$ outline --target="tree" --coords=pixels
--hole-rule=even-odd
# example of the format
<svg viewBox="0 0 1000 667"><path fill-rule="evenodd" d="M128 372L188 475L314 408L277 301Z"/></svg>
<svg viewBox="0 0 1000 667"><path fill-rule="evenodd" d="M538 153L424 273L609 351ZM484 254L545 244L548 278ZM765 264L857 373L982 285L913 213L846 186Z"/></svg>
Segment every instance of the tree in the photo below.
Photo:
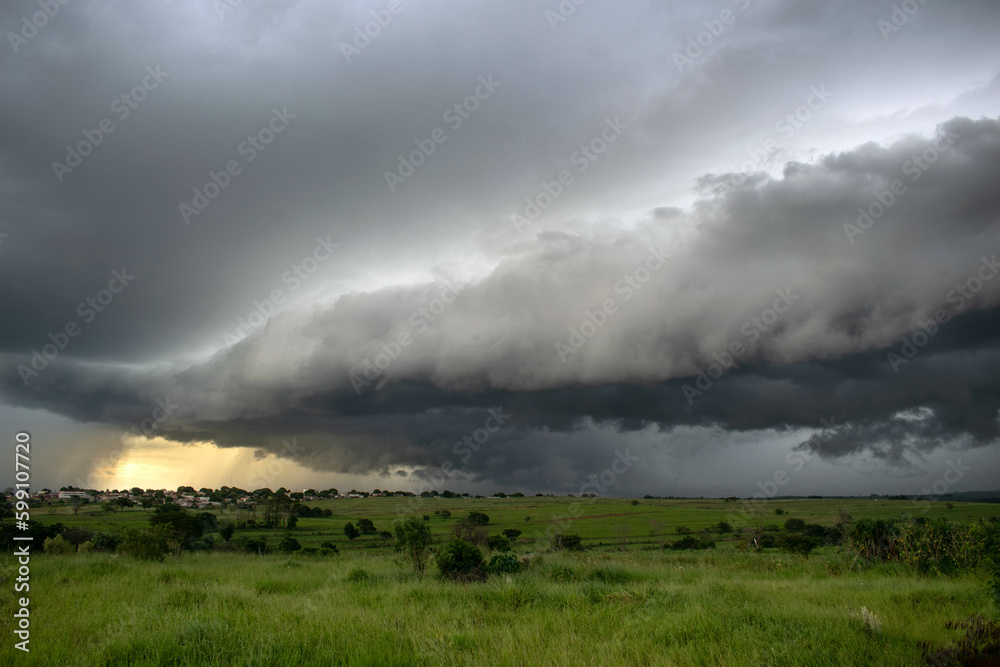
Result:
<svg viewBox="0 0 1000 667"><path fill-rule="evenodd" d="M77 497L72 497L70 501L72 513L75 515L77 515L85 502L81 497L75 496Z"/></svg>
<svg viewBox="0 0 1000 667"><path fill-rule="evenodd" d="M796 533L791 533L780 538L777 545L783 550L798 554L807 557L810 553L819 544L817 539Z"/></svg>
<svg viewBox="0 0 1000 667"><path fill-rule="evenodd" d="M484 526L489 523L489 516L485 513L473 511L469 513L468 517L468 521L474 524Z"/></svg>
<svg viewBox="0 0 1000 667"><path fill-rule="evenodd" d="M784 525L785 529L790 532L804 531L806 525L804 521L805 520L793 518L787 520Z"/></svg>
<svg viewBox="0 0 1000 667"><path fill-rule="evenodd" d="M222 525L219 531L225 542L229 542L235 530L235 525L232 521L228 521Z"/></svg>
<svg viewBox="0 0 1000 667"><path fill-rule="evenodd" d="M396 539L396 550L401 552L407 560L411 562L414 568L414 572L418 577L422 577L425 570L429 546L432 538L430 528L426 523L414 516L410 516L403 519L397 519L394 523L394 531Z"/></svg>
<svg viewBox="0 0 1000 667"><path fill-rule="evenodd" d="M489 548L493 551L502 552L510 551L510 540L502 535L492 535L487 538L486 543Z"/></svg>
<svg viewBox="0 0 1000 667"><path fill-rule="evenodd" d="M190 548L192 538L200 537L203 532L203 526L202 519L183 510L178 511L168 511L155 513L149 517L151 527L161 526L175 535L180 543L181 548Z"/></svg>
<svg viewBox="0 0 1000 667"><path fill-rule="evenodd" d="M356 526L352 523L347 523L344 528L344 532L348 539L352 541L358 537L359 537L361 533Z"/></svg>
<svg viewBox="0 0 1000 667"><path fill-rule="evenodd" d="M436 561L440 572L443 577L459 580L481 580L485 578L483 567L484 557L477 547L456 537L443 547L439 553Z"/></svg>
<svg viewBox="0 0 1000 667"><path fill-rule="evenodd" d="M502 534L506 537L512 542L518 538L522 534L521 530L514 528L510 528L502 531Z"/></svg>
<svg viewBox="0 0 1000 667"><path fill-rule="evenodd" d="M377 532L376 528L371 520L367 518L360 518L357 523L357 527L362 534L373 534Z"/></svg>
<svg viewBox="0 0 1000 667"><path fill-rule="evenodd" d="M43 544L44 552L48 554L65 555L75 553L77 549L76 546L66 539L61 534L54 537L46 538Z"/></svg>
<svg viewBox="0 0 1000 667"><path fill-rule="evenodd" d="M302 549L300 543L290 535L285 535L278 545L279 550L284 553L292 553Z"/></svg>

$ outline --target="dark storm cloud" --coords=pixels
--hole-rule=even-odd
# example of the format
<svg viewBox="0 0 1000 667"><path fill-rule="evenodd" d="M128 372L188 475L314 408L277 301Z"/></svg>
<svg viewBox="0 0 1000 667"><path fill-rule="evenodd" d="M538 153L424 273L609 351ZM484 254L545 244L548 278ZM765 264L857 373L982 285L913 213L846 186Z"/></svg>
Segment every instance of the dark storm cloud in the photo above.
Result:
<svg viewBox="0 0 1000 667"><path fill-rule="evenodd" d="M929 4L887 37L877 25L892 14L891 3L639 3L623 9L588 2L556 25L545 15L556 3L407 3L368 45L345 59L343 47L382 5L244 2L220 18L210 2L112 3L72 0L25 44L3 51L0 82L0 234L0 395L6 403L127 428L149 418L160 399L179 403L156 431L179 442L207 441L283 453L282 440L297 436L306 466L322 470L391 473L400 464L433 470L498 406L513 417L462 470L471 478L572 486L576 475L606 467L613 435L693 425L743 431L813 429L835 414L837 437L802 445L832 459L867 452L898 464L906 453L973 436L979 445L996 439L995 341L980 334L998 305L1000 280L986 282L959 307L948 296L998 250L1000 135L996 115L995 29L1000 11L994 3ZM509 222L611 118L628 127L523 234ZM819 87L831 94L783 144L790 161L780 178L742 174L748 156ZM252 336L210 356L221 338L277 288L296 300ZM915 359L895 368L886 355L943 307L952 319ZM391 192L384 177L438 127L448 135L424 164ZM677 68L675 56L727 7L737 16L688 67ZM293 295L282 275L311 254L319 238L340 246ZM691 400L685 390L737 341L746 347L735 369ZM52 167L106 119L115 126L72 172ZM82 329L37 376L21 371L72 322ZM180 209L236 161L223 189L188 225ZM499 84L456 128L445 114L477 90L484 76ZM18 32L37 4L11 2L0 11L4 31ZM250 161L247 139L269 128L277 112L285 126ZM858 214L884 201L898 179L905 189L862 230ZM365 368L399 343L399 355L373 378ZM586 321L607 320L577 351ZM938 129L947 145L925 137L938 121L962 114ZM701 195L690 208L676 205L695 184ZM928 80L948 83L937 98L927 98ZM455 300L442 291L444 277L461 285ZM134 276L119 292L112 271Z"/></svg>
<svg viewBox="0 0 1000 667"><path fill-rule="evenodd" d="M156 397L184 397L183 405L162 424L161 435L180 441L212 440L221 446L251 446L279 452L281 439L298 436L306 466L348 472L386 472L398 464L432 468L455 453L455 445L481 425L490 406L513 415L494 442L503 457L470 461L468 473L506 481L520 471L544 471L551 449L533 446L541 430L570 431L595 421L626 431L656 426L718 425L731 430L816 429L833 418L835 437L803 445L829 458L866 450L897 464L908 447L923 450L969 435L981 445L996 440L1000 357L993 336L1000 280L983 268L993 266L1000 208L994 185L1000 177L1000 122L954 119L932 140L906 139L886 149L871 144L809 164L790 164L780 180L756 179L699 201L690 215L696 231L666 251L656 217L644 229L600 239L550 233L512 254L480 283L448 289L438 284L347 295L331 306L294 309L275 316L264 330L205 361L180 370L166 365L139 369L58 359L23 384L15 366L31 361L23 355L6 357L3 391L12 404L45 407L83 421L133 422L144 417ZM846 229L900 178L908 187L853 243ZM892 359L901 337L912 336L936 317L943 321L912 358ZM698 375L725 358L736 341L746 349L733 360L741 367L716 383ZM606 448L573 449L573 468L597 465ZM922 155L934 161L915 178L907 175L907 164ZM603 319L590 338L572 333ZM609 298L616 307L594 319ZM919 420L898 415L922 408ZM639 282L637 266L651 268ZM969 277L983 278L972 291Z"/></svg>

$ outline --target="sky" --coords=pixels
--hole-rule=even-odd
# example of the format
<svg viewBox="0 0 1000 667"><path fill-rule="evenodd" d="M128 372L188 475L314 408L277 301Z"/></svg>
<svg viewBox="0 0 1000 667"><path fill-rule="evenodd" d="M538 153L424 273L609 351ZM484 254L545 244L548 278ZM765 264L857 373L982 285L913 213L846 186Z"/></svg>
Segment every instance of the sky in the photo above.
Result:
<svg viewBox="0 0 1000 667"><path fill-rule="evenodd" d="M0 425L11 448L18 431L31 434L33 487L269 487L684 496L961 492L996 488L1000 463L1000 86L1000 5L988 0L788 2L745 0L630 2L347 2L18 0L0 8L0 259Z"/></svg>

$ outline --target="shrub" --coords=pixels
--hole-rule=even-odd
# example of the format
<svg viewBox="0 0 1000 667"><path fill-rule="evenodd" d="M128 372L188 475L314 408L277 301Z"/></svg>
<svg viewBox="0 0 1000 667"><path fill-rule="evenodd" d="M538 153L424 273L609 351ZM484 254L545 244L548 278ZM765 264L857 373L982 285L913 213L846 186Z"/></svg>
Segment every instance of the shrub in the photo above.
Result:
<svg viewBox="0 0 1000 667"><path fill-rule="evenodd" d="M117 548L118 552L144 560L157 561L163 561L169 550L168 540L171 536L171 530L165 525L156 525L144 530L136 528L125 528L122 532L122 538Z"/></svg>
<svg viewBox="0 0 1000 667"><path fill-rule="evenodd" d="M514 528L510 528L502 531L502 534L506 537L512 542L518 538L522 534L521 530Z"/></svg>
<svg viewBox="0 0 1000 667"><path fill-rule="evenodd" d="M267 545L265 540L255 539L249 539L243 545L243 551L247 553L264 554L267 552Z"/></svg>
<svg viewBox="0 0 1000 667"><path fill-rule="evenodd" d="M521 565L513 552L509 551L493 555L486 567L487 572L494 575L507 574L513 574L521 571Z"/></svg>
<svg viewBox="0 0 1000 667"><path fill-rule="evenodd" d="M689 534L693 531L689 528L684 526L678 526L675 530L676 534L683 535Z"/></svg>
<svg viewBox="0 0 1000 667"><path fill-rule="evenodd" d="M346 576L346 581L353 583L365 583L373 581L374 577L367 571L362 568L356 567L351 570Z"/></svg>
<svg viewBox="0 0 1000 667"><path fill-rule="evenodd" d="M459 580L481 580L483 576L483 556L477 547L460 539L456 538L443 547L437 557L437 566L443 577Z"/></svg>
<svg viewBox="0 0 1000 667"><path fill-rule="evenodd" d="M93 536L93 532L78 528L65 528L62 532L62 536L70 543L75 546L77 546L86 542L90 541Z"/></svg>
<svg viewBox="0 0 1000 667"><path fill-rule="evenodd" d="M452 525L452 533L453 537L470 543L477 546L485 545L488 537L488 533L487 528L483 525L475 523L468 518L466 518Z"/></svg>
<svg viewBox="0 0 1000 667"><path fill-rule="evenodd" d="M671 550L704 549L715 548L715 542L711 540L700 540L690 534L668 545ZM664 548L668 548L666 544Z"/></svg>
<svg viewBox="0 0 1000 667"><path fill-rule="evenodd" d="M344 532L348 539L352 541L358 537L361 533L359 529L352 523L348 522L344 528Z"/></svg>
<svg viewBox="0 0 1000 667"><path fill-rule="evenodd" d="M375 534L377 530L373 523L370 519L366 518L362 518L357 521L357 527L362 534Z"/></svg>
<svg viewBox="0 0 1000 667"><path fill-rule="evenodd" d="M228 542L231 538L235 530L235 525L231 522L226 522L220 527L219 531L225 542Z"/></svg>
<svg viewBox="0 0 1000 667"><path fill-rule="evenodd" d="M785 521L784 527L787 531L792 532L796 532L804 530L806 526L805 522L801 519L792 518Z"/></svg>
<svg viewBox="0 0 1000 667"><path fill-rule="evenodd" d="M95 548L93 542L87 542L79 545L77 548L78 553L91 553Z"/></svg>
<svg viewBox="0 0 1000 667"><path fill-rule="evenodd" d="M828 531L826 527L818 524L807 524L803 531L806 536L816 538L824 541L828 535Z"/></svg>
<svg viewBox="0 0 1000 667"><path fill-rule="evenodd" d="M723 521L719 521L713 528L721 534L729 533L733 532L733 526L727 522Z"/></svg>
<svg viewBox="0 0 1000 667"><path fill-rule="evenodd" d="M68 555L76 552L76 548L71 542L67 540L60 534L55 537L46 538L43 544L44 552L48 554L59 555Z"/></svg>
<svg viewBox="0 0 1000 667"><path fill-rule="evenodd" d="M492 551L505 552L510 550L510 541L504 535L492 535L487 538L486 544Z"/></svg>
<svg viewBox="0 0 1000 667"><path fill-rule="evenodd" d="M111 535L104 533L95 533L90 541L93 543L95 549L99 551L115 551L118 545L118 539Z"/></svg>
<svg viewBox="0 0 1000 667"><path fill-rule="evenodd" d="M779 516L786 514L784 510L780 508L776 508L774 511L775 514Z"/></svg>
<svg viewBox="0 0 1000 667"><path fill-rule="evenodd" d="M557 549L578 550L582 550L582 538L578 535L556 535L553 547Z"/></svg>
<svg viewBox="0 0 1000 667"><path fill-rule="evenodd" d="M778 542L778 545L782 550L808 557L812 550L818 546L818 539L801 534L793 533L781 537Z"/></svg>
<svg viewBox="0 0 1000 667"><path fill-rule="evenodd" d="M468 518L469 522L477 525L484 526L489 523L489 516L485 513L473 511L469 513Z"/></svg>
<svg viewBox="0 0 1000 667"><path fill-rule="evenodd" d="M403 519L395 520L394 527L396 538L396 550L402 552L414 567L414 573L421 577L424 572L427 558L428 548L432 540L431 532L429 526L423 521L413 516Z"/></svg>
<svg viewBox="0 0 1000 667"><path fill-rule="evenodd" d="M576 579L576 574L572 567L561 565L556 565L549 568L545 573L547 577L560 581L571 581Z"/></svg>
<svg viewBox="0 0 1000 667"><path fill-rule="evenodd" d="M328 551L335 554L340 552L339 551L338 547L333 543L329 541L324 541L326 542L321 543L320 548Z"/></svg>
<svg viewBox="0 0 1000 667"><path fill-rule="evenodd" d="M637 500L632 500L630 504L633 506L637 506L639 503L639 501Z"/></svg>
<svg viewBox="0 0 1000 667"><path fill-rule="evenodd" d="M292 553L301 550L302 548L299 542L289 535L285 535L278 545L278 549L284 553Z"/></svg>

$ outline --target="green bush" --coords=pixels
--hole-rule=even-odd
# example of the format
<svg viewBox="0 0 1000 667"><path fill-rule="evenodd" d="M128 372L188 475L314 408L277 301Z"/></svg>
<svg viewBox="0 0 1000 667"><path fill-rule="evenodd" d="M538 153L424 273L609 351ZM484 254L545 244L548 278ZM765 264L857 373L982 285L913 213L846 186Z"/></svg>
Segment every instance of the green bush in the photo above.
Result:
<svg viewBox="0 0 1000 667"><path fill-rule="evenodd" d="M46 538L43 544L44 552L48 554L59 555L68 555L76 552L76 547L61 535L55 537Z"/></svg>
<svg viewBox="0 0 1000 667"><path fill-rule="evenodd" d="M806 535L795 533L782 536L778 541L778 545L782 550L808 557L812 550L816 548L819 544L819 540Z"/></svg>
<svg viewBox="0 0 1000 667"><path fill-rule="evenodd" d="M793 518L785 521L784 527L787 531L792 532L796 532L805 530L806 524L802 519Z"/></svg>
<svg viewBox="0 0 1000 667"><path fill-rule="evenodd" d="M118 539L111 535L104 533L95 533L90 541L93 543L95 549L99 551L115 551L118 545Z"/></svg>
<svg viewBox="0 0 1000 667"><path fill-rule="evenodd" d="M432 540L431 530L425 521L419 520L413 515L404 519L397 519L394 523L394 529L396 537L396 550L402 553L406 559L414 566L414 574L422 576L425 570L428 550Z"/></svg>
<svg viewBox="0 0 1000 667"><path fill-rule="evenodd" d="M267 551L267 544L265 540L257 539L250 539L245 542L242 547L243 551L247 553L260 554L265 554Z"/></svg>
<svg viewBox="0 0 1000 667"><path fill-rule="evenodd" d="M169 550L168 540L172 538L172 532L167 525L154 525L147 529L131 528L123 528L121 539L116 552L144 560L163 561Z"/></svg>
<svg viewBox="0 0 1000 667"><path fill-rule="evenodd" d="M714 541L710 540L700 540L691 535L688 535L668 545L664 545L664 548L669 548L673 550L706 549L714 549L716 546Z"/></svg>
<svg viewBox="0 0 1000 667"><path fill-rule="evenodd" d="M468 521L476 525L484 526L489 523L489 516L485 513L473 511L469 513L468 517Z"/></svg>
<svg viewBox="0 0 1000 667"><path fill-rule="evenodd" d="M78 553L90 553L94 551L95 547L93 543L89 541L79 545L77 548Z"/></svg>
<svg viewBox="0 0 1000 667"><path fill-rule="evenodd" d="M574 535L556 535L555 547L569 550L582 550L582 538L578 535L572 534Z"/></svg>
<svg viewBox="0 0 1000 667"><path fill-rule="evenodd" d="M367 583L375 580L372 574L362 568L356 567L351 570L346 576L346 581L353 583Z"/></svg>
<svg viewBox="0 0 1000 667"><path fill-rule="evenodd" d="M521 571L521 565L513 552L509 551L504 551L506 552L494 554L486 566L487 572L494 575L507 574L513 574Z"/></svg>
<svg viewBox="0 0 1000 667"><path fill-rule="evenodd" d="M488 537L486 543L489 549L498 552L505 552L510 550L510 541L504 535L493 535Z"/></svg>
<svg viewBox="0 0 1000 667"><path fill-rule="evenodd" d="M461 539L455 538L444 546L439 553L436 560L440 574L444 577L457 580L480 580L484 578L483 564L484 558L478 548Z"/></svg>
<svg viewBox="0 0 1000 667"><path fill-rule="evenodd" d="M522 534L521 530L514 528L510 528L502 531L502 534L506 537L512 542L518 538Z"/></svg>
<svg viewBox="0 0 1000 667"><path fill-rule="evenodd" d="M289 535L285 535L278 545L279 552L288 553L292 553L301 550L302 548L299 542Z"/></svg>

